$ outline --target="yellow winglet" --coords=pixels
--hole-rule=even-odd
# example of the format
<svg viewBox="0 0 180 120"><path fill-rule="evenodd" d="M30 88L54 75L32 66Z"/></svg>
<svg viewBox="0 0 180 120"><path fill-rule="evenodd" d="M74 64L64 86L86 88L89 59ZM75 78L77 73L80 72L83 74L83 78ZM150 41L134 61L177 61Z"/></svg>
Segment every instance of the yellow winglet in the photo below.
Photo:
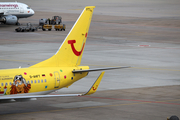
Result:
<svg viewBox="0 0 180 120"><path fill-rule="evenodd" d="M105 72L103 71L99 76L98 78L95 82L87 93L83 94L84 95L89 95L95 93L100 83L103 76Z"/></svg>

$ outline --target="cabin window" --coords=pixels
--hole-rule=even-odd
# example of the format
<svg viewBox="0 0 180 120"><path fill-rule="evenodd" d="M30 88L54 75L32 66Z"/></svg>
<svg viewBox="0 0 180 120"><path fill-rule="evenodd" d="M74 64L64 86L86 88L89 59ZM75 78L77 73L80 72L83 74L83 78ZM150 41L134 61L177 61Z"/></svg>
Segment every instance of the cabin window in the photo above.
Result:
<svg viewBox="0 0 180 120"><path fill-rule="evenodd" d="M27 7L27 9L30 9L30 7Z"/></svg>
<svg viewBox="0 0 180 120"><path fill-rule="evenodd" d="M41 83L43 83L43 79L41 79Z"/></svg>
<svg viewBox="0 0 180 120"><path fill-rule="evenodd" d="M29 81L26 82L29 84Z"/></svg>
<svg viewBox="0 0 180 120"><path fill-rule="evenodd" d="M5 84L1 83L1 87L2 86Z"/></svg>
<svg viewBox="0 0 180 120"><path fill-rule="evenodd" d="M45 82L48 82L46 81L48 80L44 79Z"/></svg>
<svg viewBox="0 0 180 120"><path fill-rule="evenodd" d="M36 80L34 80L34 83L36 83Z"/></svg>
<svg viewBox="0 0 180 120"><path fill-rule="evenodd" d="M38 83L40 83L40 80L38 80Z"/></svg>
<svg viewBox="0 0 180 120"><path fill-rule="evenodd" d="M8 84L9 83L5 83L6 87Z"/></svg>
<svg viewBox="0 0 180 120"><path fill-rule="evenodd" d="M33 80L31 80L31 84L33 84Z"/></svg>
<svg viewBox="0 0 180 120"><path fill-rule="evenodd" d="M10 85L12 85L11 81L9 84Z"/></svg>

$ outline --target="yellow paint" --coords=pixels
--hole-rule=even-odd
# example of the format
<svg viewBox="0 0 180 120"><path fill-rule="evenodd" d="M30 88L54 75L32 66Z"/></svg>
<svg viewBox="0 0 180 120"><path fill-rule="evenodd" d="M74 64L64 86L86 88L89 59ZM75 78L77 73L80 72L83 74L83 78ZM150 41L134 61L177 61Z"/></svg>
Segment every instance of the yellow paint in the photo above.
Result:
<svg viewBox="0 0 180 120"><path fill-rule="evenodd" d="M99 77L96 81L91 88L85 95L89 95L95 93L100 83L103 76L105 72L102 72Z"/></svg>
<svg viewBox="0 0 180 120"><path fill-rule="evenodd" d="M93 6L89 6L84 8L84 10L75 24L67 36L57 52L50 58L46 60L29 67L29 68L12 69L8 69L0 70L0 95L18 94L21 93L30 93L47 94L51 92L61 88L70 86L72 84L76 81L86 76L87 76L88 72L78 73L72 73L73 70L80 70L89 69L89 66L79 66L81 62L81 59L83 54L84 48L86 41L93 12L93 11L95 7ZM4 92L3 91L4 91L5 94L1 94ZM73 49L74 46L74 51Z"/></svg>
<svg viewBox="0 0 180 120"><path fill-rule="evenodd" d="M83 52L82 50L82 54L79 56L75 55L73 51L72 53L72 48L70 43L69 45L69 41L71 40L75 40L77 42L72 45L74 45L76 50L79 51L80 51L83 49L83 45L86 43L86 39L88 34L90 24L92 16L93 10L96 7L92 6L90 7L86 7L79 18L76 22L75 24L68 35L65 39L61 46L55 55L48 59L44 61L34 65L29 68L46 67L65 67L76 66L80 65L81 60Z"/></svg>

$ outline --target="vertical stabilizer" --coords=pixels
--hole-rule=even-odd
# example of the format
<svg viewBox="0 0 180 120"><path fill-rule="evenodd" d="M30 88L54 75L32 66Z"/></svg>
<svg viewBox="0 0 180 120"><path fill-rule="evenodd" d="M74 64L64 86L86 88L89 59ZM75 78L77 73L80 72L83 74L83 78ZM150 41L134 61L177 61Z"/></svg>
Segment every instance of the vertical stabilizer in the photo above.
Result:
<svg viewBox="0 0 180 120"><path fill-rule="evenodd" d="M36 64L30 67L60 67L67 66L65 67L72 66L76 66L80 65L81 60L86 42L86 39L88 35L89 28L91 21L92 16L95 6L86 6L83 11L79 17L69 33L58 50L55 55L54 55L50 58L46 60Z"/></svg>

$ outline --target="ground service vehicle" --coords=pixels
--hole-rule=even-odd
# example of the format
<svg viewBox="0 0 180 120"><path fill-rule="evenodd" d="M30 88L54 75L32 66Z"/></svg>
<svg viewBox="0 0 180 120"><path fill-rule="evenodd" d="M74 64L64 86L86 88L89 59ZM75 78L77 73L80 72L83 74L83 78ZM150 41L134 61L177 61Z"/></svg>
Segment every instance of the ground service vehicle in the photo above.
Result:
<svg viewBox="0 0 180 120"><path fill-rule="evenodd" d="M51 25L60 24L62 21L62 17L60 16L53 16L51 20L51 24L50 22Z"/></svg>
<svg viewBox="0 0 180 120"><path fill-rule="evenodd" d="M38 28L36 27L32 27L34 26L30 23L27 23L27 26L21 26L15 29L16 32L26 32L24 31L30 32L31 31L32 32L37 31Z"/></svg>
<svg viewBox="0 0 180 120"><path fill-rule="evenodd" d="M66 26L65 24L61 24L60 25L56 25L55 24L54 29L57 31L61 30L60 31L64 30L65 32Z"/></svg>
<svg viewBox="0 0 180 120"><path fill-rule="evenodd" d="M39 26L42 26L49 23L47 23L48 21L48 19L44 18L43 18L39 20Z"/></svg>
<svg viewBox="0 0 180 120"><path fill-rule="evenodd" d="M52 28L52 25L43 25L42 28L43 31L46 31L47 28L50 32Z"/></svg>

